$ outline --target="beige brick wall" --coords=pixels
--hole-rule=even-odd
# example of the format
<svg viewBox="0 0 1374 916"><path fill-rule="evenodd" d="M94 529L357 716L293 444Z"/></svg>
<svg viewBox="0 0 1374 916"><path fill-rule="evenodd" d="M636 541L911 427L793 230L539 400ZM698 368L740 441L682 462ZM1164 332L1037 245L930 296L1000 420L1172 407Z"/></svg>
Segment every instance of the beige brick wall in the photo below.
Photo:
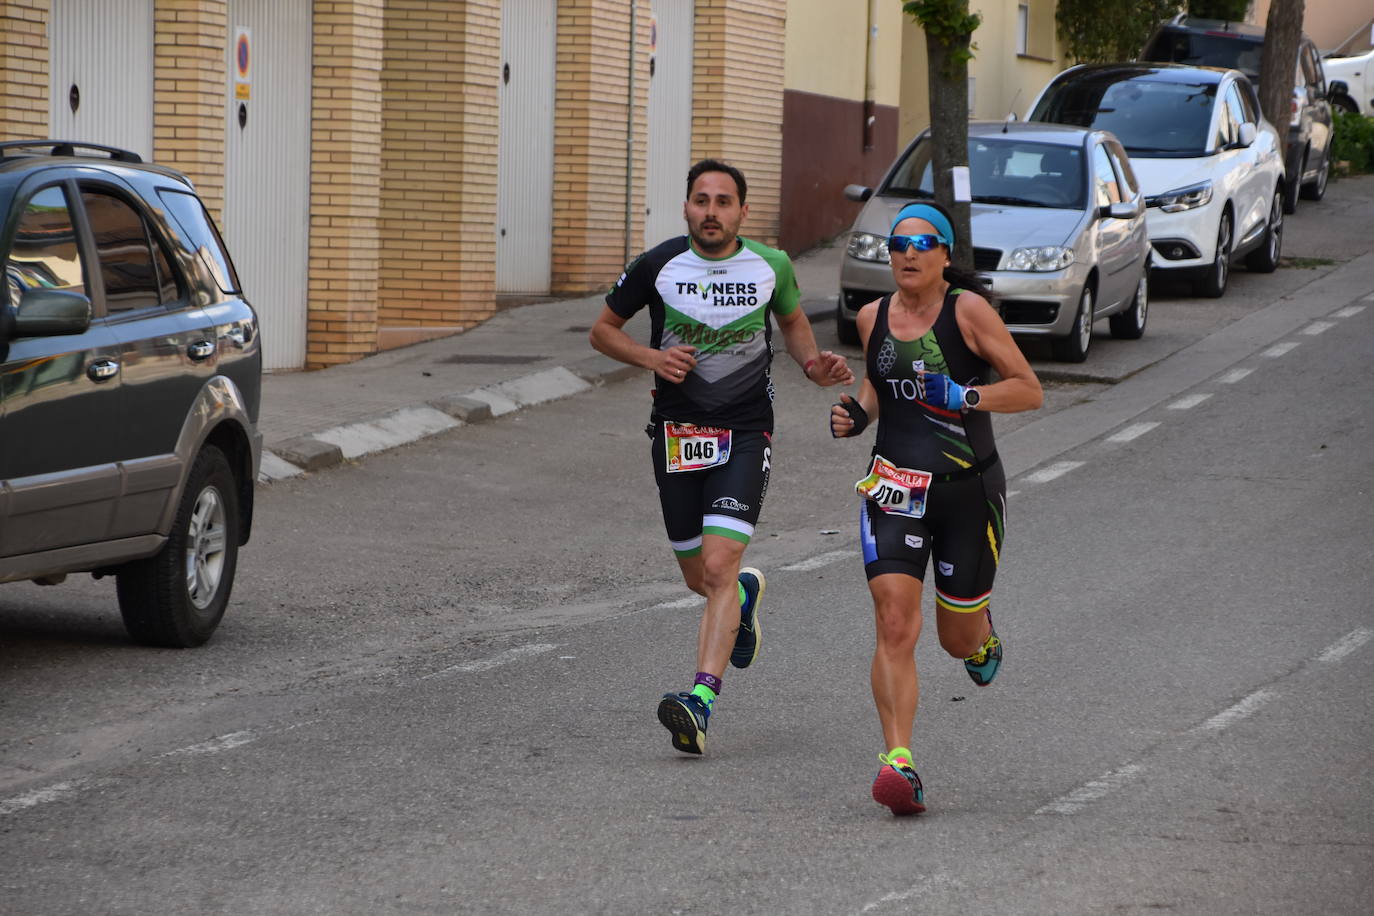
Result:
<svg viewBox="0 0 1374 916"><path fill-rule="evenodd" d="M694 43L693 160L710 157L723 159L742 170L748 183L749 216L742 231L746 236L775 245L779 226L781 176L786 0L697 0Z"/></svg>
<svg viewBox="0 0 1374 916"><path fill-rule="evenodd" d="M226 0L156 0L154 14L154 160L184 172L192 179L205 205L218 221L223 219L224 194L227 10Z"/></svg>
<svg viewBox="0 0 1374 916"><path fill-rule="evenodd" d="M381 81L383 38L383 0L315 0L313 8L313 55L310 252L306 366L313 369L350 361L374 352L376 345L378 276L378 217L381 147Z"/></svg>
<svg viewBox="0 0 1374 916"><path fill-rule="evenodd" d="M460 330L493 315L498 130L501 0L386 0L382 81L382 138L378 346L385 348Z"/></svg>
<svg viewBox="0 0 1374 916"><path fill-rule="evenodd" d="M636 254L643 229L651 9L650 0L574 0L557 4L557 86L555 116L552 287L555 293L574 293L607 288L623 269L627 253ZM627 168L627 120L631 3L635 4L636 31L633 160ZM631 190L627 215L627 171Z"/></svg>
<svg viewBox="0 0 1374 916"><path fill-rule="evenodd" d="M45 138L48 132L48 105L49 55L46 27L49 10L48 0L0 0L0 141Z"/></svg>

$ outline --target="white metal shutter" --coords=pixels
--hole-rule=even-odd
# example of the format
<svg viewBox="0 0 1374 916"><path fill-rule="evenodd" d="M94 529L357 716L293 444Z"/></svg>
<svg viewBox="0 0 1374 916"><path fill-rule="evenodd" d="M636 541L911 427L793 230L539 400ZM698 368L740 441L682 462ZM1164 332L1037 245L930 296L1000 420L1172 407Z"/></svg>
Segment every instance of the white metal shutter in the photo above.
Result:
<svg viewBox="0 0 1374 916"><path fill-rule="evenodd" d="M49 102L49 138L99 143L129 149L150 160L153 150L153 0L52 0L48 31L50 53Z"/></svg>
<svg viewBox="0 0 1374 916"><path fill-rule="evenodd" d="M670 237L684 234L686 230L682 205L686 195L686 176L691 164L691 142L694 11L694 0L653 0L656 40L648 104L648 154L646 184L646 212L643 247L647 249Z"/></svg>
<svg viewBox="0 0 1374 916"><path fill-rule="evenodd" d="M299 368L304 365L306 346L309 240L311 68L311 0L230 0L225 65L226 132L225 215L222 229L247 298L260 316L265 369ZM234 97L236 31L241 28L249 29L249 99L243 102ZM240 126L239 107L245 107L246 121Z"/></svg>
<svg viewBox="0 0 1374 916"><path fill-rule="evenodd" d="M496 292L504 294L547 294L550 288L551 232L556 41L556 14L553 0L503 0L497 219L496 270Z"/></svg>

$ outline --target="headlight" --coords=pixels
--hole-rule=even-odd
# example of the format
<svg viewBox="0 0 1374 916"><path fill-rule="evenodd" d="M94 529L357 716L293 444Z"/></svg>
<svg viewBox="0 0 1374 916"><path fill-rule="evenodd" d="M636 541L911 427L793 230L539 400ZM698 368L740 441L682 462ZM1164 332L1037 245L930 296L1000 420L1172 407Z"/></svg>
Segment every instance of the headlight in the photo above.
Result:
<svg viewBox="0 0 1374 916"><path fill-rule="evenodd" d="M1011 254L1005 269L1020 271L1053 271L1062 269L1074 262L1074 253L1072 248L1061 246L1041 246L1043 247L1017 248Z"/></svg>
<svg viewBox="0 0 1374 916"><path fill-rule="evenodd" d="M1212 200L1212 184L1210 180L1194 185L1169 191L1154 197L1150 203L1165 212L1174 213L1205 206Z"/></svg>
<svg viewBox="0 0 1374 916"><path fill-rule="evenodd" d="M850 237L847 249L848 255L856 259L875 262L888 263L890 258L887 246L887 236L860 232L853 232Z"/></svg>

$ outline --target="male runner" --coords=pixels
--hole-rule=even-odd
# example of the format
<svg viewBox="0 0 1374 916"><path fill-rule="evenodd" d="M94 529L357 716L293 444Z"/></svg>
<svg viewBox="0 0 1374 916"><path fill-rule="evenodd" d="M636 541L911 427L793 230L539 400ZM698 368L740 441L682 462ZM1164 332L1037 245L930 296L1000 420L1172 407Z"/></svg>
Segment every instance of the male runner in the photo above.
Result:
<svg viewBox="0 0 1374 916"><path fill-rule="evenodd" d="M672 734L673 747L685 753L703 754L707 724L727 662L745 668L758 656L764 575L757 569L741 567L742 557L752 535L768 485L773 427L770 312L778 326L789 354L816 385L851 384L854 377L842 355L819 351L810 325L799 305L799 289L787 254L737 235L747 211L745 178L737 168L708 158L689 169L684 214L690 234L671 239L636 257L616 283L590 333L591 346L614 359L654 371L657 381L649 428L654 468L667 535L687 586L707 599L698 633L695 684L690 692L665 694L658 707L658 719ZM641 346L622 329L627 321L647 305L651 321L650 344Z"/></svg>

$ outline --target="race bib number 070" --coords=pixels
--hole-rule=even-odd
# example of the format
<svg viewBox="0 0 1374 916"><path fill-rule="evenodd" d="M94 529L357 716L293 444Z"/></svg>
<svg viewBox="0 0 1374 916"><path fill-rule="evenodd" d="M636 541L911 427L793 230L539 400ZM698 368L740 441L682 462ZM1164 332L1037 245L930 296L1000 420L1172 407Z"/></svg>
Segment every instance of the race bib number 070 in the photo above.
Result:
<svg viewBox="0 0 1374 916"><path fill-rule="evenodd" d="M729 459L731 436L729 429L681 424L667 422L665 426L666 458L666 470L670 473L701 470L724 465Z"/></svg>
<svg viewBox="0 0 1374 916"><path fill-rule="evenodd" d="M885 512L912 518L922 518L925 512L927 495L932 476L929 472L898 467L880 456L875 454L868 476L856 482L855 489L860 496L873 501Z"/></svg>

